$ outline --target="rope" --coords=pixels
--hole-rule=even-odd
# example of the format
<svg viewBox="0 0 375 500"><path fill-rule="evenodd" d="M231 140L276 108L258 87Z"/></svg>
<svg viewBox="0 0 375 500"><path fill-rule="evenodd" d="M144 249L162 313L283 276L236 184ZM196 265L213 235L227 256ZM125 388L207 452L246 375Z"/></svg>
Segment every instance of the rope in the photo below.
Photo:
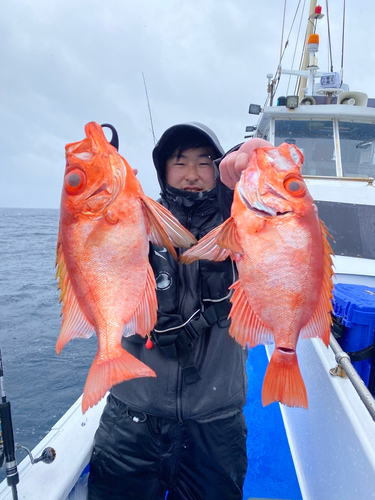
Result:
<svg viewBox="0 0 375 500"><path fill-rule="evenodd" d="M283 48L283 42L285 25L286 5L286 0L285 0L284 7L283 25L282 30L282 34L280 51L280 55L279 64L274 77L272 81L277 81L276 85L272 93L272 97L274 96L278 87L280 80L281 67L281 63L285 53L286 49L289 44L289 40L296 18L301 2L301 0L299 0L293 19L285 44L284 49ZM265 107L269 99L269 98L268 95L264 105ZM297 40L298 40L299 32L298 30ZM305 7L306 0L304 0L304 5ZM294 63L294 57L293 60Z"/></svg>
<svg viewBox="0 0 375 500"><path fill-rule="evenodd" d="M305 10L306 0L304 0L304 2L303 7L301 11L301 15L300 22L297 35L295 47L292 62L291 69L293 69L295 59L298 43L299 38L300 34L300 31L302 23L304 10ZM286 94L288 95L289 87L292 75L289 75L289 77ZM300 4L301 0L300 0L298 6L297 5L297 10L295 16L296 17ZM294 19L293 22L294 24Z"/></svg>
<svg viewBox="0 0 375 500"><path fill-rule="evenodd" d="M279 65L281 64L282 56L283 40L284 34L285 20L286 10L286 6L287 0L285 0L284 3L284 11L283 16L282 33L281 39L280 52L280 56Z"/></svg>
<svg viewBox="0 0 375 500"><path fill-rule="evenodd" d="M287 39L286 43L285 44L284 49L280 57L280 63L278 64L281 64L281 61L285 53L285 51L289 43L289 40L294 24L299 8L301 1L302 0L299 0L298 4L291 26ZM305 1L306 3L306 0Z"/></svg>

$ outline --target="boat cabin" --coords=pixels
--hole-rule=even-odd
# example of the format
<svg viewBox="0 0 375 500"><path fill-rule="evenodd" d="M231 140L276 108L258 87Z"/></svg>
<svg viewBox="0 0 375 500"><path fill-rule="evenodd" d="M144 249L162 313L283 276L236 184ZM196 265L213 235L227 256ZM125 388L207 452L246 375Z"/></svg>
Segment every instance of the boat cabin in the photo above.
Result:
<svg viewBox="0 0 375 500"><path fill-rule="evenodd" d="M324 222L333 238L332 247L335 254L334 262L336 275L339 282L352 282L355 274L355 283L375 287L375 99L367 99L366 94L355 92L342 92L332 99L332 95L312 96L296 107L286 107L285 98L279 98L278 102L284 105L264 107L257 129L256 136L264 138L277 146L284 142L296 145L304 153L304 163L302 171L310 192L316 202L320 217Z"/></svg>

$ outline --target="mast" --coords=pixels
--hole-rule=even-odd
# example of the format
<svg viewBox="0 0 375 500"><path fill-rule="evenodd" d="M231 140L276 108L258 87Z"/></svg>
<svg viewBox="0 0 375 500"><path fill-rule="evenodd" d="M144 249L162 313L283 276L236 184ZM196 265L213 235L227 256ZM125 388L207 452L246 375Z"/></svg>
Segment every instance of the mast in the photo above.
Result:
<svg viewBox="0 0 375 500"><path fill-rule="evenodd" d="M306 33L305 43L304 48L305 48L303 60L301 69L306 70L308 66L309 60L309 54L306 49L309 36L313 33L314 25L312 21L312 15L314 14L317 2L317 0L310 0L310 6L308 23ZM300 79L298 92L299 98L299 102L304 96L304 89L306 88L307 82L306 77L302 76Z"/></svg>

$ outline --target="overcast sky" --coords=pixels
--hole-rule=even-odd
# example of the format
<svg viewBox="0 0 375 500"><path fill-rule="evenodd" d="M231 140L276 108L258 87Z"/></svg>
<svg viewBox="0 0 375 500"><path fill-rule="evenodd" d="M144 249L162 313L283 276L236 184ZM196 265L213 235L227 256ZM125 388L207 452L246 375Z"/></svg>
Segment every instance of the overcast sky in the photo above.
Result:
<svg viewBox="0 0 375 500"><path fill-rule="evenodd" d="M146 194L156 199L159 191L151 159L151 152L154 145L142 73L145 75L155 134L158 139L165 129L174 124L189 121L202 122L214 129L226 150L243 140L246 125L256 124L256 118L247 114L249 102L264 104L266 97L267 73L275 73L279 61L284 0L13 0L2 2L0 22L1 54L1 142L0 161L1 175L0 206L59 208L65 163L65 144L84 139L84 124L90 121L109 122L117 128L120 139L120 152L139 173L138 177ZM375 0L346 0L344 79L351 89L368 93L369 97L375 97L374 69L375 65L374 36ZM340 70L343 0L331 0L329 4L334 70ZM328 71L327 22L325 17L318 26L321 49L318 54L320 70ZM301 15L299 10L282 66L291 67ZM284 42L290 30L298 0L288 0ZM307 0L301 30L305 31L309 1ZM286 95L288 77L284 86L280 85L278 95ZM294 65L296 69L301 56L298 49ZM294 94L294 84L292 80L287 94ZM327 3L323 0L322 5L325 14Z"/></svg>

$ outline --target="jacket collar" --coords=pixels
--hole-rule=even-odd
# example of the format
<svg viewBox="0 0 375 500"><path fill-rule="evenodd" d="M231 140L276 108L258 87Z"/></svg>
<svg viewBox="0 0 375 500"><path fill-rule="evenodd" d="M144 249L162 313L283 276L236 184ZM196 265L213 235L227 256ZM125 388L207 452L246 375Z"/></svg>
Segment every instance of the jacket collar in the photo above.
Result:
<svg viewBox="0 0 375 500"><path fill-rule="evenodd" d="M217 190L216 186L208 191L203 191L198 193L192 192L187 192L183 190L177 189L165 184L161 196L168 204L173 204L179 207L184 211L194 211L199 209L208 200L217 200Z"/></svg>

